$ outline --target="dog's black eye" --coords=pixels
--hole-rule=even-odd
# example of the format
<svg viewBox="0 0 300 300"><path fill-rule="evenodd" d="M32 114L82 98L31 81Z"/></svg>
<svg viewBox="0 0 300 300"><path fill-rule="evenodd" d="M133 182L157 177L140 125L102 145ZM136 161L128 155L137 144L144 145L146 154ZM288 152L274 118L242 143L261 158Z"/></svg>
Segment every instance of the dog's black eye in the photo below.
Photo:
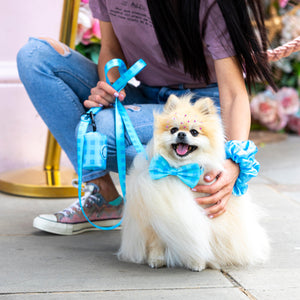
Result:
<svg viewBox="0 0 300 300"><path fill-rule="evenodd" d="M190 129L190 134L191 132L192 136L194 136L194 137L198 135L199 133L197 130L193 129L191 131Z"/></svg>
<svg viewBox="0 0 300 300"><path fill-rule="evenodd" d="M179 130L177 129L179 128L175 127L170 130L171 134L173 134L177 132Z"/></svg>

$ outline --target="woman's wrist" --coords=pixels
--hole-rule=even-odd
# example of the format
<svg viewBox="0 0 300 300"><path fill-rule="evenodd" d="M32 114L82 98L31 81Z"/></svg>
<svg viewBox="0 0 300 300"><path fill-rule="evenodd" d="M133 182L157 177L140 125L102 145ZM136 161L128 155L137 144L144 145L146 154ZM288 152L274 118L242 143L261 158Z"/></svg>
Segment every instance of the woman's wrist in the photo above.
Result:
<svg viewBox="0 0 300 300"><path fill-rule="evenodd" d="M259 164L255 158L255 154L257 153L257 148L253 142L249 140L245 141L232 140L226 142L225 145L226 158L231 160L239 165L240 171L239 175L235 183L233 190L233 194L236 196L240 196L246 193L248 186L247 182L252 178L257 176L259 169Z"/></svg>

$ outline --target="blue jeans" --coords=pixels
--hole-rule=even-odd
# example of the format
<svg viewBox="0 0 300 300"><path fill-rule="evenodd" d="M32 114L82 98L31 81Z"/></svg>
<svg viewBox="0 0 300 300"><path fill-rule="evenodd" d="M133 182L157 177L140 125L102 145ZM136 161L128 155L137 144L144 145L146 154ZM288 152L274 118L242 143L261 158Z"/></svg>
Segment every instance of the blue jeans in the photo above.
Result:
<svg viewBox="0 0 300 300"><path fill-rule="evenodd" d="M95 87L99 79L97 69L97 65L71 49L65 54L58 53L47 41L34 38L30 38L28 42L20 50L17 56L17 62L19 75L33 104L55 138L67 155L76 170L77 170L76 131L81 115L87 111L83 104L90 94L91 88ZM219 108L219 94L217 84L213 84L201 89L171 89L167 87L152 87L141 84L137 87L128 84L126 88L126 98L122 103L128 106L127 111L139 138L144 146L152 138L153 130L153 111L161 111L170 94L174 94L178 96L191 92L195 94L195 98L206 97L211 97ZM83 181L86 182L103 176L110 171L117 172L116 145L115 141L113 108L107 108L100 111L96 116L96 122L97 130L103 134L107 135L108 147L107 170L103 171L83 171ZM131 165L136 152L127 135L126 138L126 152L127 168Z"/></svg>

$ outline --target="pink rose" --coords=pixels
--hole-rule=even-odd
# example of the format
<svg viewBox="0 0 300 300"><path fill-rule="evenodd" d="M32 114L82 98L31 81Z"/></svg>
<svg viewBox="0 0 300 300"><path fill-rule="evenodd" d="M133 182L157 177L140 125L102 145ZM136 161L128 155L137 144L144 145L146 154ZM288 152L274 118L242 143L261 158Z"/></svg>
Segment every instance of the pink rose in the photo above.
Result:
<svg viewBox="0 0 300 300"><path fill-rule="evenodd" d="M299 109L299 103L300 105L298 94L296 90L292 88L285 87L283 88L282 88L277 92L275 96L279 103L282 109L285 114L290 115L297 113Z"/></svg>
<svg viewBox="0 0 300 300"><path fill-rule="evenodd" d="M300 114L298 115L294 115L290 116L288 122L288 126L291 130L295 132L299 135L300 135Z"/></svg>
<svg viewBox="0 0 300 300"><path fill-rule="evenodd" d="M279 4L281 8L283 8L288 4L289 0L279 0Z"/></svg>
<svg viewBox="0 0 300 300"><path fill-rule="evenodd" d="M253 117L268 128L272 130L279 130L284 128L288 122L288 118L286 114L284 114L282 109L278 101L276 101L270 91L265 91L267 92L260 93L253 98L250 104L251 112Z"/></svg>
<svg viewBox="0 0 300 300"><path fill-rule="evenodd" d="M99 40L101 39L100 24L99 20L97 19L93 19L92 30L93 36L99 39Z"/></svg>
<svg viewBox="0 0 300 300"><path fill-rule="evenodd" d="M101 37L99 20L94 18L93 17L90 7L88 5L88 0L83 1L83 0L81 2L78 15L78 19L77 34L75 43L76 45L81 42L82 44L87 45L91 43L99 43Z"/></svg>
<svg viewBox="0 0 300 300"><path fill-rule="evenodd" d="M101 39L101 35L99 22L97 19L93 19L91 28L90 28L83 33L81 41L84 45L87 45L91 43L92 42L97 42Z"/></svg>

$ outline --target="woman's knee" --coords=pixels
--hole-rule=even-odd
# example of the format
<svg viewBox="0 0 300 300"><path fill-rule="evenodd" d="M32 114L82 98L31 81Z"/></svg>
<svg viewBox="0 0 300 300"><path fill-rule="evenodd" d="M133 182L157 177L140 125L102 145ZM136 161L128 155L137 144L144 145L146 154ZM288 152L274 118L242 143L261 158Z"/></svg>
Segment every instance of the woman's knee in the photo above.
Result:
<svg viewBox="0 0 300 300"><path fill-rule="evenodd" d="M57 52L63 56L68 56L66 55L70 54L70 48L66 45L58 41L48 37L41 37L38 39L48 42Z"/></svg>
<svg viewBox="0 0 300 300"><path fill-rule="evenodd" d="M97 131L113 139L114 141L115 137L114 128L115 127L114 122L114 109L111 109L108 108L101 110L96 116L95 120L96 122Z"/></svg>
<svg viewBox="0 0 300 300"><path fill-rule="evenodd" d="M36 69L36 66L40 66L45 64L47 59L47 53L45 53L45 50L41 47L41 43L40 39L30 38L28 42L18 51L17 56L17 65L19 73L22 81L24 76L25 77L30 75L29 74L32 70Z"/></svg>
<svg viewBox="0 0 300 300"><path fill-rule="evenodd" d="M17 64L20 77L30 76L30 71L35 71L38 69L43 69L47 68L51 66L51 64L55 64L55 59L52 58L53 53L53 49L62 56L66 56L70 54L70 49L65 45L61 43L50 38L30 38L26 44L18 51L17 58Z"/></svg>

